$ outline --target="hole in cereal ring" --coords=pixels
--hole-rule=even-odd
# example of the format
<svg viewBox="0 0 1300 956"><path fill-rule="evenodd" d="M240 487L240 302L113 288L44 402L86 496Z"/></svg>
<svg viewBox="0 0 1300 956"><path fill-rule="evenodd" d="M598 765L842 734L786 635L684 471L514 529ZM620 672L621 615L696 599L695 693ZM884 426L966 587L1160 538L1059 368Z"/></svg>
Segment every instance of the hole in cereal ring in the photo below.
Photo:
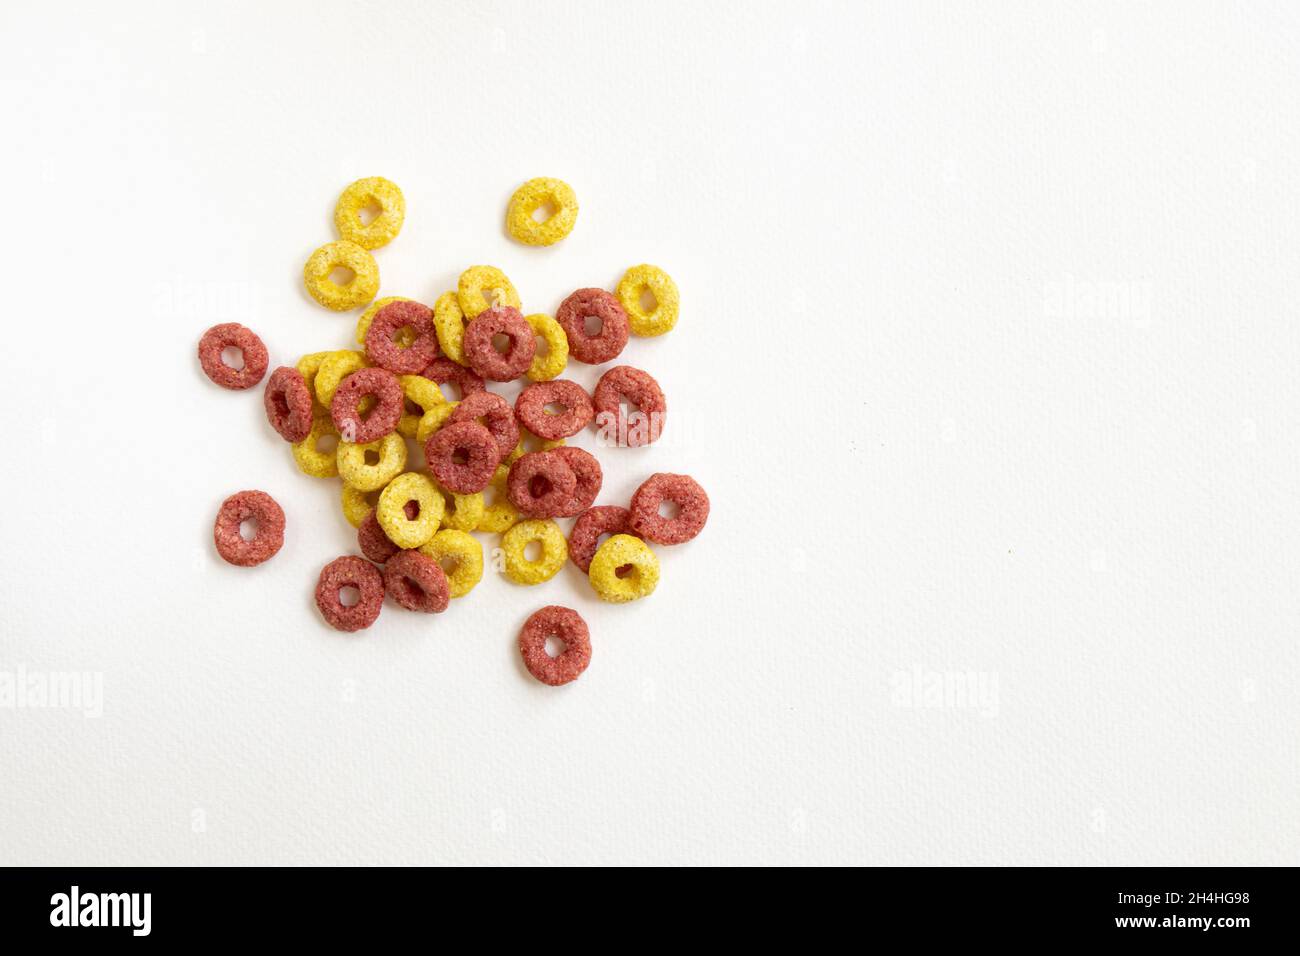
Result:
<svg viewBox="0 0 1300 956"><path fill-rule="evenodd" d="M456 572L459 565L459 556L452 554L442 555L439 562L445 574L450 575Z"/></svg>
<svg viewBox="0 0 1300 956"><path fill-rule="evenodd" d="M634 566L630 564L625 564L615 569L615 576L619 578L624 578L634 572Z"/></svg>
<svg viewBox="0 0 1300 956"><path fill-rule="evenodd" d="M496 333L492 338L492 346L498 352L504 354L510 351L512 340L510 336L504 333Z"/></svg>
<svg viewBox="0 0 1300 956"><path fill-rule="evenodd" d="M567 644L563 639L556 636L548 636L545 640L545 651L548 656L552 658L559 657L567 651Z"/></svg>
<svg viewBox="0 0 1300 956"><path fill-rule="evenodd" d="M359 603L361 595L360 591L357 587L350 585L346 585L339 590L338 595L339 603L344 607L352 607Z"/></svg>
<svg viewBox="0 0 1300 956"><path fill-rule="evenodd" d="M329 281L339 286L346 286L352 283L356 276L355 272L351 269L342 265L338 265L333 268L328 277Z"/></svg>
<svg viewBox="0 0 1300 956"><path fill-rule="evenodd" d="M286 395L283 391L277 391L270 396L277 417L282 419L286 418L290 415L290 411Z"/></svg>
<svg viewBox="0 0 1300 956"><path fill-rule="evenodd" d="M407 397L404 401L404 412L409 415L422 416L426 410Z"/></svg>
<svg viewBox="0 0 1300 956"><path fill-rule="evenodd" d="M566 414L569 410L567 406L561 402L549 402L543 409L544 413L550 415L557 416Z"/></svg>
<svg viewBox="0 0 1300 956"><path fill-rule="evenodd" d="M327 455L335 452L337 448L337 436L327 433L319 436L316 441L315 446L317 452Z"/></svg>
<svg viewBox="0 0 1300 956"><path fill-rule="evenodd" d="M534 540L526 544L523 551L524 560L531 562L535 562L541 559L542 555L542 545L540 541Z"/></svg>
<svg viewBox="0 0 1300 956"><path fill-rule="evenodd" d="M465 465L469 463L470 455L469 450L463 447L459 447L452 452L451 459L454 464L461 465Z"/></svg>
<svg viewBox="0 0 1300 956"><path fill-rule="evenodd" d="M367 226L382 214L382 208L378 202L372 197L357 211L357 218L362 226Z"/></svg>
<svg viewBox="0 0 1300 956"><path fill-rule="evenodd" d="M535 340L536 344L535 357L540 358L546 358L550 353L550 345L547 339L540 335L536 335Z"/></svg>
<svg viewBox="0 0 1300 956"><path fill-rule="evenodd" d="M461 390L458 384L451 381L440 383L439 389L447 401L452 402L459 402L463 397Z"/></svg>
<svg viewBox="0 0 1300 956"><path fill-rule="evenodd" d="M600 335L603 329L603 323L599 316L589 315L584 318L584 330L586 335L590 337L595 337Z"/></svg>
<svg viewBox="0 0 1300 956"><path fill-rule="evenodd" d="M643 286L640 291L639 299L639 303L643 311L648 314L653 313L658 306L658 300L649 286Z"/></svg>
<svg viewBox="0 0 1300 956"><path fill-rule="evenodd" d="M554 216L559 210L551 200L545 200L532 212L532 219L539 224L544 223Z"/></svg>
<svg viewBox="0 0 1300 956"><path fill-rule="evenodd" d="M223 349L221 353L221 360L223 364L230 368L238 371L243 369L245 365L245 361L243 351L240 347L231 345Z"/></svg>
<svg viewBox="0 0 1300 956"><path fill-rule="evenodd" d="M403 507L404 513L407 519L411 521L417 520L420 514L420 504L418 500L414 499L409 499Z"/></svg>
<svg viewBox="0 0 1300 956"><path fill-rule="evenodd" d="M672 520L677 518L680 511L680 507L677 502L665 498L660 504L658 510L659 515L665 519Z"/></svg>
<svg viewBox="0 0 1300 956"><path fill-rule="evenodd" d="M541 498L550 492L553 486L551 481L544 474L537 474L531 478L528 486L529 494L534 498Z"/></svg>
<svg viewBox="0 0 1300 956"><path fill-rule="evenodd" d="M381 459L378 450L368 448L364 450L364 463L370 466L377 465Z"/></svg>
<svg viewBox="0 0 1300 956"><path fill-rule="evenodd" d="M241 538L245 541L251 541L255 539L258 533L259 527L259 523L257 517L251 517L244 520L240 523L239 531Z"/></svg>
<svg viewBox="0 0 1300 956"><path fill-rule="evenodd" d="M408 576L403 576L402 580L404 588L414 597L422 597L425 593L424 588L415 580Z"/></svg>

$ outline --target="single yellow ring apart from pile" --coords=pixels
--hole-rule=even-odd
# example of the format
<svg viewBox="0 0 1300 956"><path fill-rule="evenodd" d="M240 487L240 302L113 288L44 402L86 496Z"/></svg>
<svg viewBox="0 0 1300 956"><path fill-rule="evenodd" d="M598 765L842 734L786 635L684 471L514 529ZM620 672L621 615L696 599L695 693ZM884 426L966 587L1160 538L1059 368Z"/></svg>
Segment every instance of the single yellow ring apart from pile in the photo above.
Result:
<svg viewBox="0 0 1300 956"><path fill-rule="evenodd" d="M481 544L471 535L463 531L446 529L436 533L431 540L417 550L441 564L448 579L451 598L459 598L470 592L482 578L484 562Z"/></svg>
<svg viewBox="0 0 1300 956"><path fill-rule="evenodd" d="M668 274L658 267L646 263L629 268L619 283L615 293L628 317L630 332L636 336L651 337L664 334L671 330L677 322L679 313L679 294L676 284ZM647 291L655 298L655 307L648 313L642 303L642 296Z"/></svg>
<svg viewBox="0 0 1300 956"><path fill-rule="evenodd" d="M460 276L458 281L457 298L461 310L467 319L473 319L488 308L499 305L506 305L521 310L521 301L517 291L507 276L497 267L486 265L469 266Z"/></svg>
<svg viewBox="0 0 1300 956"><path fill-rule="evenodd" d="M507 229L514 238L523 243L531 245L549 246L566 237L575 225L579 209L575 192L567 183L555 178L541 177L528 180L516 190L509 202L506 219ZM549 205L553 212L543 221L539 222L533 217L537 210Z"/></svg>
<svg viewBox="0 0 1300 956"><path fill-rule="evenodd" d="M378 504L378 493L374 490L366 492L344 483L341 492L341 505L343 513L346 519L354 528L359 527L369 514Z"/></svg>
<svg viewBox="0 0 1300 956"><path fill-rule="evenodd" d="M545 355L540 346L526 374L531 381L549 381L559 376L564 370L567 364L569 349L567 336L562 328L554 318L542 312L524 317L535 333L541 337L546 346Z"/></svg>
<svg viewBox="0 0 1300 956"><path fill-rule="evenodd" d="M362 491L372 491L382 488L405 469L408 454L405 438L394 432L375 441L362 444L340 441L337 450L337 474L347 483ZM377 462L367 463L367 452L373 452L377 457Z"/></svg>
<svg viewBox="0 0 1300 956"><path fill-rule="evenodd" d="M389 539L400 548L407 549L417 548L427 543L438 530L445 508L443 496L429 477L417 472L406 472L389 481L381 494L377 508L377 520ZM406 506L412 500L418 504L418 512L414 518L407 517Z"/></svg>
<svg viewBox="0 0 1300 956"><path fill-rule="evenodd" d="M335 311L349 311L369 303L376 296L379 286L379 270L373 255L363 247L353 242L341 240L323 245L313 252L304 266L303 275L307 291L320 305ZM354 276L344 284L335 283L329 276L338 268L350 269Z"/></svg>
<svg viewBox="0 0 1300 956"><path fill-rule="evenodd" d="M327 411L318 407L313 410L313 416L311 429L307 437L291 446L294 459L301 471L314 477L331 478L338 474L335 449L324 451L318 448L318 442L327 435L337 438L338 433Z"/></svg>
<svg viewBox="0 0 1300 956"><path fill-rule="evenodd" d="M557 573L568 558L567 542L558 525L552 519L528 519L515 524L503 535L501 544L504 561L504 572L511 580L524 585L533 585L545 582ZM533 541L541 544L541 553L535 561L526 558L526 549Z"/></svg>
<svg viewBox="0 0 1300 956"><path fill-rule="evenodd" d="M631 535L619 534L610 537L598 548L589 565L589 580L600 598L608 602L625 603L646 596L653 592L658 582L660 574L658 559L645 542ZM618 577L617 570L630 564L631 570L623 577Z"/></svg>
<svg viewBox="0 0 1300 956"><path fill-rule="evenodd" d="M342 239L353 242L367 251L382 247L398 235L404 222L405 207L404 196L397 185L382 177L367 177L354 182L344 189L336 203L334 221ZM360 214L371 205L380 210L370 222L363 222Z"/></svg>

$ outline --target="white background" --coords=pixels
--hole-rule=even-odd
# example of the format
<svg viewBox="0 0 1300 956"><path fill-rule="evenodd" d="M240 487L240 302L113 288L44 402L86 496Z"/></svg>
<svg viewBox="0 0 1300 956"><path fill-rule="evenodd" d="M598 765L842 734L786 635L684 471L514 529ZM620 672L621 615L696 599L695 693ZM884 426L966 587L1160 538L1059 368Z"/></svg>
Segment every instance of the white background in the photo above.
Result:
<svg viewBox="0 0 1300 956"><path fill-rule="evenodd" d="M320 3L4 5L5 263L0 671L101 673L104 713L14 706L0 711L0 856L5 863L714 863L1271 864L1300 862L1297 436L1300 419L1297 12L1280 4L601 4ZM383 292L433 301L471 263L499 264L521 290L526 311L552 311L574 287L611 286L632 263L662 264L682 288L682 320L668 337L632 341L621 358L659 378L672 409L660 446L603 452L606 503L620 503L653 470L692 473L712 494L711 522L689 546L659 549L664 579L649 600L604 607L572 566L544 587L521 588L494 574L438 618L387 607L371 630L349 637L324 627L311 599L319 567L356 546L333 483L304 477L262 416L261 394L220 391L200 374L193 347L208 325L237 320L260 332L276 365L350 342L355 316L322 311L301 290L302 261L332 234L336 193L367 174L393 178L409 201L405 230L378 254ZM522 669L513 642L525 615L547 602L576 606L592 625L595 658L581 681L556 691ZM225 495L252 486L274 494L289 516L284 550L258 570L227 567L211 550L211 520ZM574 184L582 210L572 237L550 250L521 247L503 234L504 205L518 182L546 174ZM589 387L598 370L569 367Z"/></svg>

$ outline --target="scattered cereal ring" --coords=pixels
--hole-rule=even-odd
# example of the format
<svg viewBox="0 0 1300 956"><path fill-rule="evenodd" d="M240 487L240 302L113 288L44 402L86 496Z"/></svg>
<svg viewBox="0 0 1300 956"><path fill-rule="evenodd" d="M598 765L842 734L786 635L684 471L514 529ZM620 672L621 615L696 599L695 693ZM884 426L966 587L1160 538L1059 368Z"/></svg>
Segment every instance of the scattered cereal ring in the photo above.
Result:
<svg viewBox="0 0 1300 956"><path fill-rule="evenodd" d="M518 309L502 306L485 310L472 320L466 328L463 340L463 352L471 367L483 378L499 382L510 381L525 373L530 367L536 352L536 339L535 334ZM503 334L510 342L504 353L495 347L493 338Z"/></svg>
<svg viewBox="0 0 1300 956"><path fill-rule="evenodd" d="M394 431L404 410L404 399L402 387L394 374L382 368L364 368L347 376L335 391L330 408L332 420L344 441L361 444L377 440ZM359 408L365 396L373 396L376 401L373 407L364 417Z"/></svg>
<svg viewBox="0 0 1300 956"><path fill-rule="evenodd" d="M384 585L382 575L373 565L359 557L349 555L337 558L322 569L315 592L315 597L318 608L328 624L337 630L353 632L369 627L377 619L382 608ZM359 593L359 600L353 606L344 606L340 593L346 588L355 588Z"/></svg>
<svg viewBox="0 0 1300 956"><path fill-rule="evenodd" d="M666 401L663 391L653 377L641 370L628 366L617 366L604 373L593 392L593 403L596 413L595 421L603 443L623 447L638 447L650 444L660 437L666 418ZM624 400L637 408L636 412L626 413Z"/></svg>
<svg viewBox="0 0 1300 956"><path fill-rule="evenodd" d="M405 469L408 452L405 441L398 433L393 432L377 440L366 443L352 443L340 440L337 451L337 473L347 483L362 491L372 491L383 487Z"/></svg>
<svg viewBox="0 0 1300 956"><path fill-rule="evenodd" d="M552 440L543 440L521 428L520 433L520 439L515 448L507 458L504 464L509 466L526 454L536 451L550 451L560 447L564 447L566 443L564 439Z"/></svg>
<svg viewBox="0 0 1300 956"><path fill-rule="evenodd" d="M272 557L282 548L285 525L284 511L271 496L259 490L247 490L231 495L222 503L214 524L214 544L220 556L230 564L243 567L257 566ZM241 535L241 524L246 521L256 521L256 530L249 540Z"/></svg>
<svg viewBox="0 0 1300 956"><path fill-rule="evenodd" d="M366 354L375 364L396 374L418 374L438 356L439 348L434 328L432 310L418 302L404 300L391 303L379 310L367 331L365 343ZM399 335L406 332L405 340Z"/></svg>
<svg viewBox="0 0 1300 956"><path fill-rule="evenodd" d="M459 402L448 402L440 405L435 405L426 409L417 426L415 438L423 446L430 437L446 424L458 406Z"/></svg>
<svg viewBox="0 0 1300 956"><path fill-rule="evenodd" d="M334 395L341 381L350 374L364 368L370 367L370 362L362 352L351 350L338 350L326 354L319 364L313 378L317 401L327 409L331 407Z"/></svg>
<svg viewBox="0 0 1300 956"><path fill-rule="evenodd" d="M585 573L589 572L590 562L601 542L600 538L605 535L632 534L628 509L616 506L596 506L588 509L578 516L570 532L568 543L569 556L573 563Z"/></svg>
<svg viewBox="0 0 1300 956"><path fill-rule="evenodd" d="M438 561L416 550L405 550L390 558L383 570L383 576L386 590L400 606L409 610L431 613L441 613L449 606L450 587L446 574Z"/></svg>
<svg viewBox="0 0 1300 956"><path fill-rule="evenodd" d="M403 224L405 211L404 197L399 187L383 177L368 177L352 182L340 195L335 208L334 221L342 239L353 242L368 251L384 246L398 235ZM361 221L361 212L372 205L380 211L367 224Z"/></svg>
<svg viewBox="0 0 1300 956"><path fill-rule="evenodd" d="M264 393L264 407L269 423L282 438L292 443L305 439L311 430L313 410L313 398L302 375L297 369L287 366L280 366L270 377Z"/></svg>
<svg viewBox="0 0 1300 956"><path fill-rule="evenodd" d="M692 539L703 529L709 515L710 505L708 495L696 481L688 476L665 473L656 473L646 480L634 493L630 505L630 523L637 534L655 543L670 545L683 543ZM664 517L660 512L661 505L665 500L677 505L678 511L675 517Z"/></svg>
<svg viewBox="0 0 1300 956"><path fill-rule="evenodd" d="M520 520L521 516L516 508L510 502L507 494L509 469L504 464L497 468L489 485L492 501L488 500L489 490L484 491L485 504L482 518L475 530L502 534Z"/></svg>
<svg viewBox="0 0 1300 956"><path fill-rule="evenodd" d="M556 574L567 559L567 543L557 524L549 519L532 519L519 522L504 533L501 543L504 560L504 573L514 582L525 585L534 585L548 580ZM526 556L526 549L533 541L541 544L541 555L535 560L529 560Z"/></svg>
<svg viewBox="0 0 1300 956"><path fill-rule="evenodd" d="M615 297L604 289L586 288L576 291L566 298L557 311L556 320L566 333L570 355L579 361L589 364L600 364L616 358L627 344L629 333L628 317ZM588 317L599 320L600 330L594 334L588 334L586 324Z"/></svg>
<svg viewBox="0 0 1300 956"><path fill-rule="evenodd" d="M556 178L541 177L528 180L516 190L509 203L506 220L508 232L520 242L531 245L549 246L566 237L573 230L578 213L577 196L568 184ZM539 222L533 217L537 211L548 206L553 210L546 219Z"/></svg>
<svg viewBox="0 0 1300 956"><path fill-rule="evenodd" d="M498 464L512 453L520 439L520 433L513 409L501 395L483 390L472 394L460 402L448 420L452 424L469 421L481 424L492 434L500 451Z"/></svg>
<svg viewBox="0 0 1300 956"><path fill-rule="evenodd" d="M485 504L483 493L462 494L440 489L443 495L445 506L441 526L462 531L475 531L484 514Z"/></svg>
<svg viewBox="0 0 1300 956"><path fill-rule="evenodd" d="M333 353L328 351L322 351L305 355L301 357L296 365L297 370L302 374L304 381L312 395L316 395L316 389L315 382L319 369L326 358Z"/></svg>
<svg viewBox="0 0 1300 956"><path fill-rule="evenodd" d="M357 344L364 347L367 333L377 313L386 306L394 302L411 301L405 297L397 296L387 296L376 299L366 308L358 319L355 338ZM403 342L399 339L399 344L409 344L409 342Z"/></svg>
<svg viewBox="0 0 1300 956"><path fill-rule="evenodd" d="M341 492L341 507L346 520L354 527L359 527L366 518L377 506L380 489L373 489L369 491L363 491L344 483Z"/></svg>
<svg viewBox="0 0 1300 956"><path fill-rule="evenodd" d="M305 264L303 272L304 282L308 292L319 304L334 311L349 311L371 302L379 289L379 270L373 256L363 247L353 242L343 240L325 244L313 252ZM331 278L332 273L339 268L350 270L353 274L351 279L341 285Z"/></svg>
<svg viewBox="0 0 1300 956"><path fill-rule="evenodd" d="M492 266L481 265L468 267L458 279L457 300L460 308L466 319L472 319L488 308L502 305L509 306L517 310L521 308L521 301L514 286L501 270Z"/></svg>
<svg viewBox="0 0 1300 956"><path fill-rule="evenodd" d="M412 549L428 542L437 531L445 508L445 501L431 479L417 472L407 472L393 479L382 491L377 509L378 522L393 543L404 549Z"/></svg>
<svg viewBox="0 0 1300 956"><path fill-rule="evenodd" d="M397 425L397 432L408 438L417 438L420 423L423 417L430 409L448 404L436 383L420 375L403 375L399 379L404 398L402 413Z"/></svg>
<svg viewBox="0 0 1300 956"><path fill-rule="evenodd" d="M671 331L678 320L679 308L679 294L676 284L662 269L647 263L629 268L616 288L617 297L628 317L630 332L636 336L651 337L661 335ZM654 298L655 306L647 312L642 303L642 297L648 293Z"/></svg>
<svg viewBox="0 0 1300 956"><path fill-rule="evenodd" d="M507 485L507 493L510 501L521 514L530 518L544 518L559 515L572 501L577 485L577 478L572 469L557 451L527 453L510 467Z"/></svg>
<svg viewBox="0 0 1300 956"><path fill-rule="evenodd" d="M616 534L599 546L589 564L589 579L598 596L607 602L624 603L649 595L656 587L660 574L658 560L651 549L640 539L624 534Z"/></svg>
<svg viewBox="0 0 1300 956"><path fill-rule="evenodd" d="M448 423L432 435L426 444L425 453L427 467L443 486L454 492L467 494L482 490L489 483L500 460L500 451L497 442L486 428L472 421Z"/></svg>
<svg viewBox="0 0 1300 956"><path fill-rule="evenodd" d="M419 548L419 552L440 563L448 578L450 598L459 598L470 592L482 578L484 562L481 544L471 535L462 531L446 529L440 531L427 543Z"/></svg>
<svg viewBox="0 0 1300 956"><path fill-rule="evenodd" d="M390 558L401 551L400 547L391 541L380 524L376 510L372 509L358 527L357 531L358 547L367 559L377 564L383 564Z"/></svg>
<svg viewBox="0 0 1300 956"><path fill-rule="evenodd" d="M568 340L562 328L554 318L542 312L525 316L525 320L545 345L545 349L537 346L533 360L526 374L529 379L536 382L552 380L564 372L568 359Z"/></svg>
<svg viewBox="0 0 1300 956"><path fill-rule="evenodd" d="M243 390L254 386L260 382L269 364L268 351L259 337L249 329L237 323L223 323L212 327L205 332L199 341L197 353L202 368L209 379L221 387L232 390ZM242 367L237 369L223 361L222 354L228 348L237 349L242 355Z"/></svg>
<svg viewBox="0 0 1300 956"><path fill-rule="evenodd" d="M466 318L460 307L457 292L446 292L436 300L434 308L434 321L436 333L442 352L454 362L462 365L466 364L463 354L462 345Z"/></svg>
<svg viewBox="0 0 1300 956"><path fill-rule="evenodd" d="M576 434L588 425L594 417L594 410L590 398L582 387L573 381L562 379L529 384L522 389L515 403L515 412L519 422L530 431L541 438L551 440L563 439ZM551 404L562 406L562 412L553 414L546 407Z"/></svg>
<svg viewBox="0 0 1300 956"><path fill-rule="evenodd" d="M305 439L292 445L292 453L296 463L302 472L315 477L330 478L338 474L336 459L336 447L332 444L326 449L322 450L319 446L322 439L337 439L338 433L327 411L321 407L313 410L311 429Z"/></svg>
<svg viewBox="0 0 1300 956"><path fill-rule="evenodd" d="M463 399L486 388L483 378L470 368L460 365L446 357L441 357L430 363L420 374L440 386L451 383L458 392L457 399Z"/></svg>
<svg viewBox="0 0 1300 956"><path fill-rule="evenodd" d="M526 621L520 633L518 644L525 667L538 681L551 686L559 686L577 679L590 663L592 652L588 625L576 611L562 606L547 606L533 613ZM547 638L555 637L564 643L564 651L552 658L546 648Z"/></svg>
<svg viewBox="0 0 1300 956"><path fill-rule="evenodd" d="M577 482L575 490L569 501L557 512L558 516L567 517L578 515L592 506L602 486L603 480L603 472L598 460L588 452L579 448L567 446L555 449L554 453L563 459L573 471Z"/></svg>

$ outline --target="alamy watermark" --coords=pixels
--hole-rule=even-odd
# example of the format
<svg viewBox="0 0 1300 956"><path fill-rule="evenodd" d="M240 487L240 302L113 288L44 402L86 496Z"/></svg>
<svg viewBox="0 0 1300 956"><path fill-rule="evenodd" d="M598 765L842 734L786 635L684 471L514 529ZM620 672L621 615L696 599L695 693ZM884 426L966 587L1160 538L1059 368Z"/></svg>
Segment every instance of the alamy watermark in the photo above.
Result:
<svg viewBox="0 0 1300 956"><path fill-rule="evenodd" d="M0 670L0 710L37 709L53 709L80 710L85 717L96 719L103 715L103 673L96 671L56 671L30 670L21 662L12 670Z"/></svg>
<svg viewBox="0 0 1300 956"><path fill-rule="evenodd" d="M967 671L933 671L917 668L895 671L890 680L890 699L893 706L914 709L926 709L973 710L982 717L995 718L999 712L999 675L995 672Z"/></svg>

